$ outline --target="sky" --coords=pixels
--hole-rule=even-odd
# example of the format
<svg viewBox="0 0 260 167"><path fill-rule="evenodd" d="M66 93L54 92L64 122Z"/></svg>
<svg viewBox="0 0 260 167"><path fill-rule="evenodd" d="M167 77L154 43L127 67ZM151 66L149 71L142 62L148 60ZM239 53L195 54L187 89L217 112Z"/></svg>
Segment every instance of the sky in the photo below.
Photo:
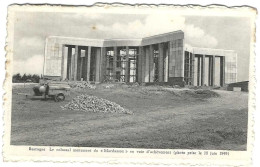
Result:
<svg viewBox="0 0 260 167"><path fill-rule="evenodd" d="M61 36L99 39L120 38L141 38L168 32L179 30L185 31L185 43L195 47L200 47L222 49L235 50L238 55L238 76L237 80L240 81L248 80L250 47L250 20L247 18L236 17L188 16L179 16L168 14L152 14L148 15L134 14L104 14L100 13L96 14L72 13L31 12L17 12L15 15L14 38L13 73L28 74L42 74L43 66L45 39L49 36Z"/></svg>

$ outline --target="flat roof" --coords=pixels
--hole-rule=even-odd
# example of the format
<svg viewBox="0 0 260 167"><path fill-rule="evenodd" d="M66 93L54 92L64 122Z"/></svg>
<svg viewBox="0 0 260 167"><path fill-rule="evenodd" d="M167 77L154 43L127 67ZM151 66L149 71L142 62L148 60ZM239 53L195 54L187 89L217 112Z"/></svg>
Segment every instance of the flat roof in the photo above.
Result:
<svg viewBox="0 0 260 167"><path fill-rule="evenodd" d="M166 42L179 39L184 39L184 32L180 30L177 31L169 32L142 38L134 38L128 39L130 38L120 39L115 38L109 39L98 39L82 38L74 37L54 36L50 36L46 38L46 43L51 42L60 43L58 44L77 45L85 46L100 47L111 47L118 46L116 47L131 46L137 46L135 47L149 45ZM210 48L205 48L193 47L189 45L185 44L184 45L184 50L187 51L191 52L195 54L216 55L220 55L225 56L234 55L237 53L233 50L216 49Z"/></svg>
<svg viewBox="0 0 260 167"><path fill-rule="evenodd" d="M184 32L180 30L179 31L175 31L157 35L152 36L143 38L122 39L100 39L80 38L71 37L55 36L50 36L46 38L47 42L49 40L54 40L58 43L66 44L71 45L81 45L99 47L104 47L123 46L143 46L148 45L165 42L178 39L184 39Z"/></svg>
<svg viewBox="0 0 260 167"><path fill-rule="evenodd" d="M194 54L210 55L221 56L232 56L236 55L236 52L233 50L218 49L210 48L205 48L195 47L185 44L184 47L184 51L186 51L190 52Z"/></svg>

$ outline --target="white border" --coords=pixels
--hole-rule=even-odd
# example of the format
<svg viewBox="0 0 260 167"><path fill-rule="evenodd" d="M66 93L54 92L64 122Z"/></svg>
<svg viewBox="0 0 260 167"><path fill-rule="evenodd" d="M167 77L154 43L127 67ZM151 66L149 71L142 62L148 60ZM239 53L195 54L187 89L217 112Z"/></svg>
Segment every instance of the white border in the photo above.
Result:
<svg viewBox="0 0 260 167"><path fill-rule="evenodd" d="M1 5L2 13L0 20L1 20L1 37L0 42L3 49L5 43L5 39L4 39L6 35L5 27L6 21L5 23L6 15L7 11L6 8L8 4L14 3L16 2L11 0L7 2L3 2ZM90 5L95 1L90 1L86 2L82 1L55 0L37 1L36 0L22 1L20 0L19 3L52 3L61 4L59 3L75 5L82 4ZM252 6L259 7L259 4L255 4L255 0L241 0L238 2L234 1L230 1L220 0L217 3L221 4L225 4L229 6L233 6L248 5ZM4 56L1 56L0 59L1 64L0 67L2 68L0 72L1 72L0 79L2 85L2 83L5 75L4 70L4 60L5 62ZM199 0L195 2L198 4L204 5L211 4L216 4L216 2L207 0L201 1L203 0ZM194 4L194 1L190 0L191 1L183 1L175 0L174 3L177 4ZM254 153L254 166L259 166L257 161L259 156L259 151ZM259 112L256 112L255 115L258 119L255 122L255 127L260 127L259 124ZM146 2L144 1L125 1L123 2L132 3L137 3ZM6 162L4 165L12 166L13 164L14 166L18 165L20 166L21 164L10 163L6 164ZM260 128L256 128L256 141L260 140L259 139L257 130ZM46 166L48 164L52 164L50 163L39 163L36 165L42 165ZM259 53L258 44L256 44L256 54ZM260 144L256 143L255 151L256 150L260 150L258 145ZM150 0L149 3L154 3L158 4L159 2ZM165 1L161 0L160 2L163 3L172 3L169 1ZM55 164L55 166L60 166L58 165L66 166L68 165L66 164ZM259 58L256 57L257 62L256 67L257 67L259 63ZM2 48L1 50L2 55L6 54L5 53ZM26 163L23 165L34 165L31 163ZM114 2L112 1L102 1L102 0L98 2ZM0 91L1 95L4 93L2 88ZM81 164L73 164L73 166L78 166ZM3 132L3 128L2 125L0 131ZM258 78L259 74L257 73L256 77ZM257 31L257 38L259 33ZM259 102L258 98L256 104ZM101 164L94 164L98 166ZM0 101L2 104L2 98ZM71 166L71 164L67 164L69 165ZM1 124L3 124L2 121Z"/></svg>

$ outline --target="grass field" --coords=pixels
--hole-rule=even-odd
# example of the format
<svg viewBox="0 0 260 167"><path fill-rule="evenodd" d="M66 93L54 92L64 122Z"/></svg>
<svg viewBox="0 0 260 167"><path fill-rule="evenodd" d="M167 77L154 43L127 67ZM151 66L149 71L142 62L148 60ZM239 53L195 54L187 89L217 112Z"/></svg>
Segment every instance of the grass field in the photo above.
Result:
<svg viewBox="0 0 260 167"><path fill-rule="evenodd" d="M68 97L62 102L27 99L22 95L17 95L17 93L32 93L31 86L22 87L22 86L13 87L12 110L11 144L16 145L60 146L101 147L129 148L192 149L210 149L233 150L246 150L247 136L248 98L248 94L244 92L234 92L214 90L220 97L211 97L211 92L204 94L194 94L193 90L186 89L168 88L153 86L146 87L142 86L138 86L116 85L112 88L108 88L104 85L97 85L97 89L72 89L70 97ZM114 102L134 112L134 114L104 113L99 113L79 111L62 110L61 107L72 100L76 95L85 94L97 96Z"/></svg>

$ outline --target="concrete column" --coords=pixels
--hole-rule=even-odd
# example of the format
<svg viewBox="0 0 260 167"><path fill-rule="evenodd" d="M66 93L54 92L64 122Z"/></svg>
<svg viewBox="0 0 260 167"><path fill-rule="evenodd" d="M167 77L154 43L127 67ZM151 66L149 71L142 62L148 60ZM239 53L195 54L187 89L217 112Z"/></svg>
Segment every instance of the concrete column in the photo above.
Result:
<svg viewBox="0 0 260 167"><path fill-rule="evenodd" d="M203 86L205 83L205 55L202 55L201 69L201 85Z"/></svg>
<svg viewBox="0 0 260 167"><path fill-rule="evenodd" d="M220 58L220 85L223 87L225 84L225 57L223 56L221 57Z"/></svg>
<svg viewBox="0 0 260 167"><path fill-rule="evenodd" d="M81 80L81 62L80 51L81 51L78 47L77 61L77 70L76 68L77 71L76 80Z"/></svg>
<svg viewBox="0 0 260 167"><path fill-rule="evenodd" d="M104 48L103 46L101 49L101 58L100 62L101 60L101 65L100 70L101 68L100 75L100 82L103 82L105 79L107 65L106 50L105 46Z"/></svg>
<svg viewBox="0 0 260 167"><path fill-rule="evenodd" d="M211 81L212 77L212 58L210 55L208 61L209 59L209 63L207 64L209 64L208 69L208 86L212 86L212 79Z"/></svg>
<svg viewBox="0 0 260 167"><path fill-rule="evenodd" d="M212 61L211 66L212 64L211 78L211 85L214 86L215 84L215 55L212 56Z"/></svg>
<svg viewBox="0 0 260 167"><path fill-rule="evenodd" d="M163 69L163 65L164 61L163 63L164 55L164 48L162 43L158 44L159 51L159 53L158 57L159 55L158 60L158 70L159 74L158 78L159 82L163 82L164 76L163 76L164 74Z"/></svg>
<svg viewBox="0 0 260 167"><path fill-rule="evenodd" d="M193 53L189 53L191 54L191 85L193 85L194 87L195 83L195 76L194 78L195 71L194 66L195 68L195 55Z"/></svg>
<svg viewBox="0 0 260 167"><path fill-rule="evenodd" d="M79 49L78 51L79 55L79 59L77 60L79 60L78 65L79 65L78 72L78 80L80 80L84 77L82 77L83 72L83 68L84 64L83 65L84 61L84 55L82 55L82 53L84 50L83 49Z"/></svg>
<svg viewBox="0 0 260 167"><path fill-rule="evenodd" d="M164 64L164 82L168 82L169 72L169 53L170 49L169 48L169 43L167 46L167 51L165 51Z"/></svg>
<svg viewBox="0 0 260 167"><path fill-rule="evenodd" d="M101 48L97 48L96 54L95 57L96 55L95 70L96 68L95 73L95 82L100 82L100 66L101 60L100 62L101 56Z"/></svg>
<svg viewBox="0 0 260 167"><path fill-rule="evenodd" d="M113 78L116 79L116 75L117 61L117 47L114 47L114 51L113 60Z"/></svg>
<svg viewBox="0 0 260 167"><path fill-rule="evenodd" d="M80 81L82 78L84 81L85 78L85 74L86 76L85 71L85 67L84 69L85 65L85 62L84 62L86 55L86 50L82 48L82 49L79 50L80 58L80 64L79 77Z"/></svg>
<svg viewBox="0 0 260 167"><path fill-rule="evenodd" d="M184 70L185 68L187 75L186 73L187 77L187 83L185 84L189 85L190 80L191 76L191 69L190 68L191 64L190 60L191 62L190 56L190 52L184 53L185 55L184 56L186 57L184 58L188 60L184 61L185 63L185 65Z"/></svg>
<svg viewBox="0 0 260 167"><path fill-rule="evenodd" d="M87 80L87 68L88 60L87 62L88 58L88 54L87 50L89 49L85 49L85 50L84 54L85 52L84 61L83 70L84 68L83 77L86 82Z"/></svg>
<svg viewBox="0 0 260 167"><path fill-rule="evenodd" d="M84 58L82 57L80 57L80 70L79 77L80 81L82 77L83 79L82 74L83 70L83 66Z"/></svg>
<svg viewBox="0 0 260 167"><path fill-rule="evenodd" d="M129 48L130 47L126 46L126 56L125 71L125 82L129 82L130 79L129 74Z"/></svg>
<svg viewBox="0 0 260 167"><path fill-rule="evenodd" d="M137 64L138 62L137 67L137 76L138 74L137 78L139 84L140 83L142 82L142 69L143 61L142 63L143 57L143 48L141 45L138 49L138 55L137 60L138 58Z"/></svg>
<svg viewBox="0 0 260 167"><path fill-rule="evenodd" d="M145 47L145 82L149 82L149 75L150 77L149 72L149 47L147 47L149 46Z"/></svg>
<svg viewBox="0 0 260 167"><path fill-rule="evenodd" d="M154 58L153 45L150 45L149 48L150 52L149 50L150 53L149 58L149 71L150 75L149 82L154 82Z"/></svg>
<svg viewBox="0 0 260 167"><path fill-rule="evenodd" d="M71 48L71 69L70 67L71 71L70 70L71 75L70 80L74 80L74 76L75 64L75 48Z"/></svg>
<svg viewBox="0 0 260 167"><path fill-rule="evenodd" d="M68 57L68 47L67 47L63 45L62 49L62 53L63 61L62 60L63 64L63 69L62 76L62 80L68 79L67 75L67 71Z"/></svg>
<svg viewBox="0 0 260 167"><path fill-rule="evenodd" d="M200 56L196 57L198 58L198 62L197 75L197 86L202 86L200 85L201 77L201 60Z"/></svg>
<svg viewBox="0 0 260 167"><path fill-rule="evenodd" d="M190 85L191 83L192 72L191 71L192 69L191 65L192 63L191 54L192 53L188 52L188 69L187 67L188 71L188 83L186 84Z"/></svg>
<svg viewBox="0 0 260 167"><path fill-rule="evenodd" d="M77 79L77 74L78 70L77 72L78 66L78 47L76 44L75 48L75 52L74 63L74 75L73 80L76 81Z"/></svg>
<svg viewBox="0 0 260 167"><path fill-rule="evenodd" d="M142 50L142 82L145 82L146 72L146 49L143 45L141 52Z"/></svg>
<svg viewBox="0 0 260 167"><path fill-rule="evenodd" d="M110 69L105 72L107 76L109 76L111 71L110 70L111 66L110 68L110 56L112 55L106 57L106 68ZM111 51L110 52L111 54Z"/></svg>
<svg viewBox="0 0 260 167"><path fill-rule="evenodd" d="M72 48L70 47L68 47L68 66L67 71L68 69L67 75L69 80L71 80L72 75L71 74L71 68L72 62L71 64L72 58L71 60L72 56L71 54L72 52Z"/></svg>
<svg viewBox="0 0 260 167"><path fill-rule="evenodd" d="M90 82L90 68L91 54L91 48L92 50L91 46L88 46L88 50L87 59L87 78L86 76L88 82L89 80Z"/></svg>

